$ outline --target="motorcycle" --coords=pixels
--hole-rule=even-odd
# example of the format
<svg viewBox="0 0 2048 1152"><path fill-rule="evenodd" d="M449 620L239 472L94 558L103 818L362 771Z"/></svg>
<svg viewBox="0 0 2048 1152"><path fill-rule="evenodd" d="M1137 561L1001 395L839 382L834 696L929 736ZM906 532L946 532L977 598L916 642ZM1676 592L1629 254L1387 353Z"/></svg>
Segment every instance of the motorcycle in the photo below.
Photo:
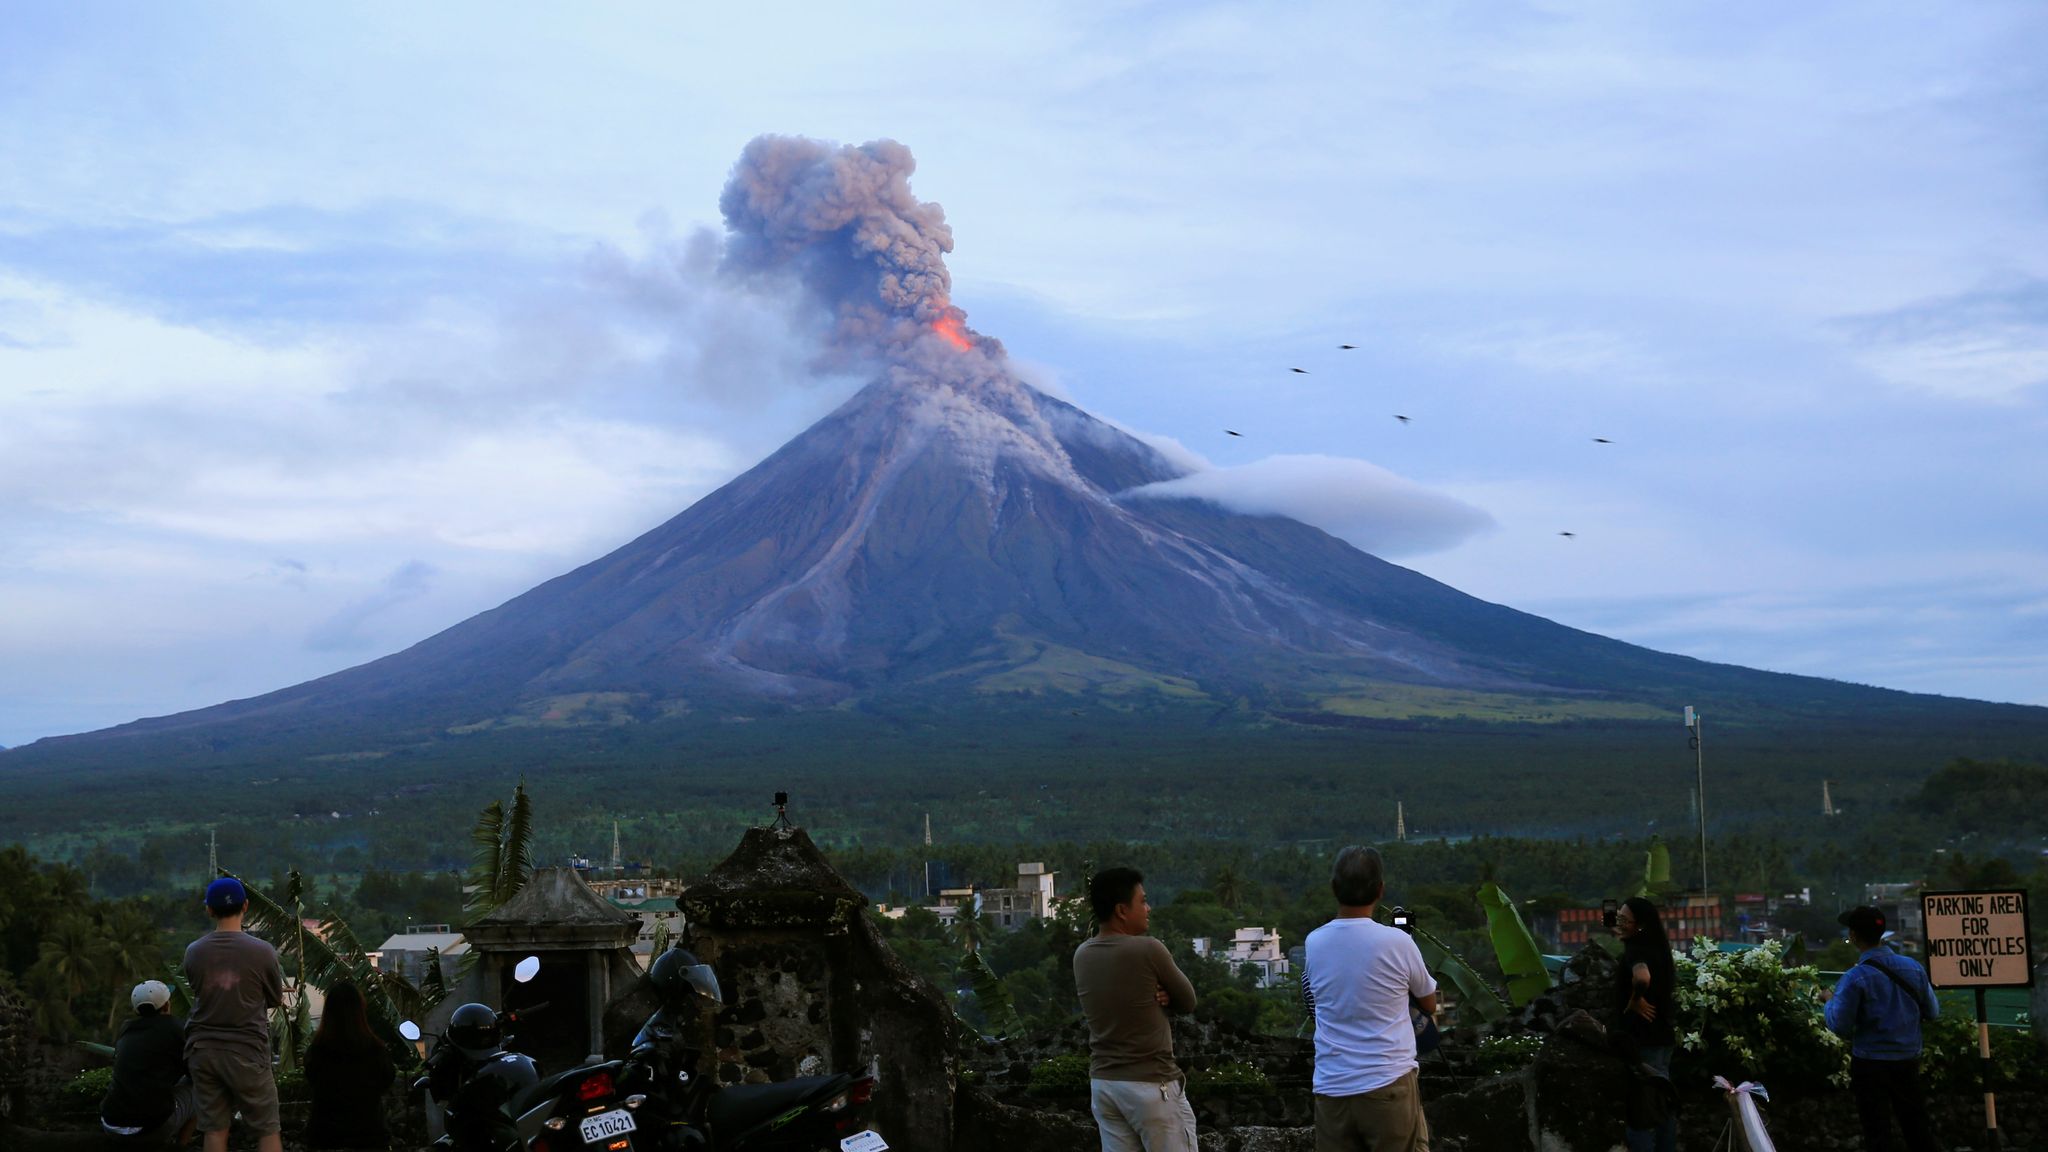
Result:
<svg viewBox="0 0 2048 1152"><path fill-rule="evenodd" d="M426 1058L427 1073L411 1086L422 1099L433 1147L461 1152L525 1152L553 1112L554 1098L550 1093L562 1076L543 1081L535 1061L514 1049L516 1027L522 1018L547 1008L545 1002L515 1011L496 1011L483 1004L472 1003L459 1006ZM527 984L539 974L539 958L529 956L514 967L514 981ZM414 1022L402 1022L399 1033L409 1041L418 1042L424 1035Z"/></svg>
<svg viewBox="0 0 2048 1152"><path fill-rule="evenodd" d="M696 1047L683 1041L676 1023L724 1001L715 972L679 946L664 953L649 969L649 979L663 1002L634 1038L630 1055L620 1065L617 1082L650 1121L649 1130L668 1133L668 1148L722 1152L888 1152L883 1136L867 1128L863 1116L872 1100L875 1078L847 1073L799 1077L783 1082L720 1087L695 1070Z"/></svg>

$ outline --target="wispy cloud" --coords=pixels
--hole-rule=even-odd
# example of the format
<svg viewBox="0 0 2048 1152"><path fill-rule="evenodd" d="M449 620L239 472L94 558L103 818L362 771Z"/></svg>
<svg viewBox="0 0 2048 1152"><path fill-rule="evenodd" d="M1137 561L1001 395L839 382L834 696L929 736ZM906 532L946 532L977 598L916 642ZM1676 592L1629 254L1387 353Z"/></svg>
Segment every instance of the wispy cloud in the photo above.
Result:
<svg viewBox="0 0 2048 1152"><path fill-rule="evenodd" d="M1842 318L1835 328L1854 345L1857 358L1878 376L1897 386L1970 400L2010 402L2048 381L2048 281L2019 277L1965 293L1926 299L1892 310Z"/></svg>
<svg viewBox="0 0 2048 1152"><path fill-rule="evenodd" d="M375 617L397 606L424 596L430 591L437 574L431 565L413 559L390 573L372 593L344 606L312 629L306 640L307 646L317 651L363 650L374 646L374 640L364 633L364 626Z"/></svg>
<svg viewBox="0 0 2048 1152"><path fill-rule="evenodd" d="M1492 518L1478 508L1431 490L1366 461L1316 455L1281 455L1238 466L1206 469L1180 478L1141 486L1122 494L1125 499L1204 499L1245 514L1286 516L1320 528L1376 555L1403 556L1446 549L1494 526Z"/></svg>

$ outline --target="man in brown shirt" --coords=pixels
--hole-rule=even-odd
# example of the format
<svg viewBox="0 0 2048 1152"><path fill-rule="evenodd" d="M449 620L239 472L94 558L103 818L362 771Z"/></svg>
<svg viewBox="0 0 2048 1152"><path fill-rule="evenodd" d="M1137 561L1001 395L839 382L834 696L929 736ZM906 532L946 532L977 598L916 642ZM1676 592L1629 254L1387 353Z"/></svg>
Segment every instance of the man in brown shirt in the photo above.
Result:
<svg viewBox="0 0 2048 1152"><path fill-rule="evenodd" d="M277 954L270 944L242 930L248 895L238 879L220 878L209 885L204 902L216 928L187 947L183 967L195 1001L185 1027L185 1049L196 1098L205 1152L226 1152L230 1125L238 1109L247 1128L258 1136L258 1152L281 1152L280 1124L268 1022L269 1011L282 1003L283 977Z"/></svg>
<svg viewBox="0 0 2048 1152"><path fill-rule="evenodd" d="M1110 868L1090 878L1090 899L1099 932L1078 947L1073 960L1077 992L1091 1031L1091 1108L1099 1126L1103 1152L1197 1152L1195 1120L1173 1052L1167 1011L1192 1012L1196 1002L1194 989L1161 942L1148 936L1149 910L1140 873L1130 868Z"/></svg>

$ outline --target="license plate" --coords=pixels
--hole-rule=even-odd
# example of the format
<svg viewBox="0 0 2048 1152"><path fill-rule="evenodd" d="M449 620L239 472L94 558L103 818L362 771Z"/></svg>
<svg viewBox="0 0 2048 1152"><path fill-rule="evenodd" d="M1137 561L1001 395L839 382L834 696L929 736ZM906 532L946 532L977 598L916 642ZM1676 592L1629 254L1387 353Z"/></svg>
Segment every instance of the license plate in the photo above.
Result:
<svg viewBox="0 0 2048 1152"><path fill-rule="evenodd" d="M636 1123L632 1113L623 1109L617 1109L588 1117L580 1122L579 1132L585 1144L598 1142L607 1138L636 1131Z"/></svg>
<svg viewBox="0 0 2048 1152"><path fill-rule="evenodd" d="M889 1147L881 1135L872 1131L864 1131L842 1139L839 1146L842 1152L887 1152Z"/></svg>

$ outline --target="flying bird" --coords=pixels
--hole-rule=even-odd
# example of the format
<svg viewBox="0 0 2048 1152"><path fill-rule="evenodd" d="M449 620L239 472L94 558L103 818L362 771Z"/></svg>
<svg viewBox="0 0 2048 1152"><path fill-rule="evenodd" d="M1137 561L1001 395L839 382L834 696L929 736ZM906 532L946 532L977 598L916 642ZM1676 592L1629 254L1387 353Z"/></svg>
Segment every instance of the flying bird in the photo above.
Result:
<svg viewBox="0 0 2048 1152"><path fill-rule="evenodd" d="M1611 444L1612 440L1602 437L1596 437L1592 438L1595 443L1606 444Z"/></svg>
<svg viewBox="0 0 2048 1152"><path fill-rule="evenodd" d="M1225 429L1227 435L1234 437L1241 437L1242 434L1233 430Z"/></svg>
<svg viewBox="0 0 2048 1152"><path fill-rule="evenodd" d="M1357 346L1347 343L1345 344L1340 344L1340 349L1345 350L1355 350Z"/></svg>
<svg viewBox="0 0 2048 1152"><path fill-rule="evenodd" d="M1568 531L1561 531L1557 535L1568 539L1575 538L1576 533Z"/></svg>
<svg viewBox="0 0 2048 1152"><path fill-rule="evenodd" d="M1411 421L1411 418L1405 415L1398 414L1394 414L1394 418L1405 425Z"/></svg>
<svg viewBox="0 0 2048 1152"><path fill-rule="evenodd" d="M1291 372L1299 374L1308 374L1307 370L1295 367L1291 369Z"/></svg>

